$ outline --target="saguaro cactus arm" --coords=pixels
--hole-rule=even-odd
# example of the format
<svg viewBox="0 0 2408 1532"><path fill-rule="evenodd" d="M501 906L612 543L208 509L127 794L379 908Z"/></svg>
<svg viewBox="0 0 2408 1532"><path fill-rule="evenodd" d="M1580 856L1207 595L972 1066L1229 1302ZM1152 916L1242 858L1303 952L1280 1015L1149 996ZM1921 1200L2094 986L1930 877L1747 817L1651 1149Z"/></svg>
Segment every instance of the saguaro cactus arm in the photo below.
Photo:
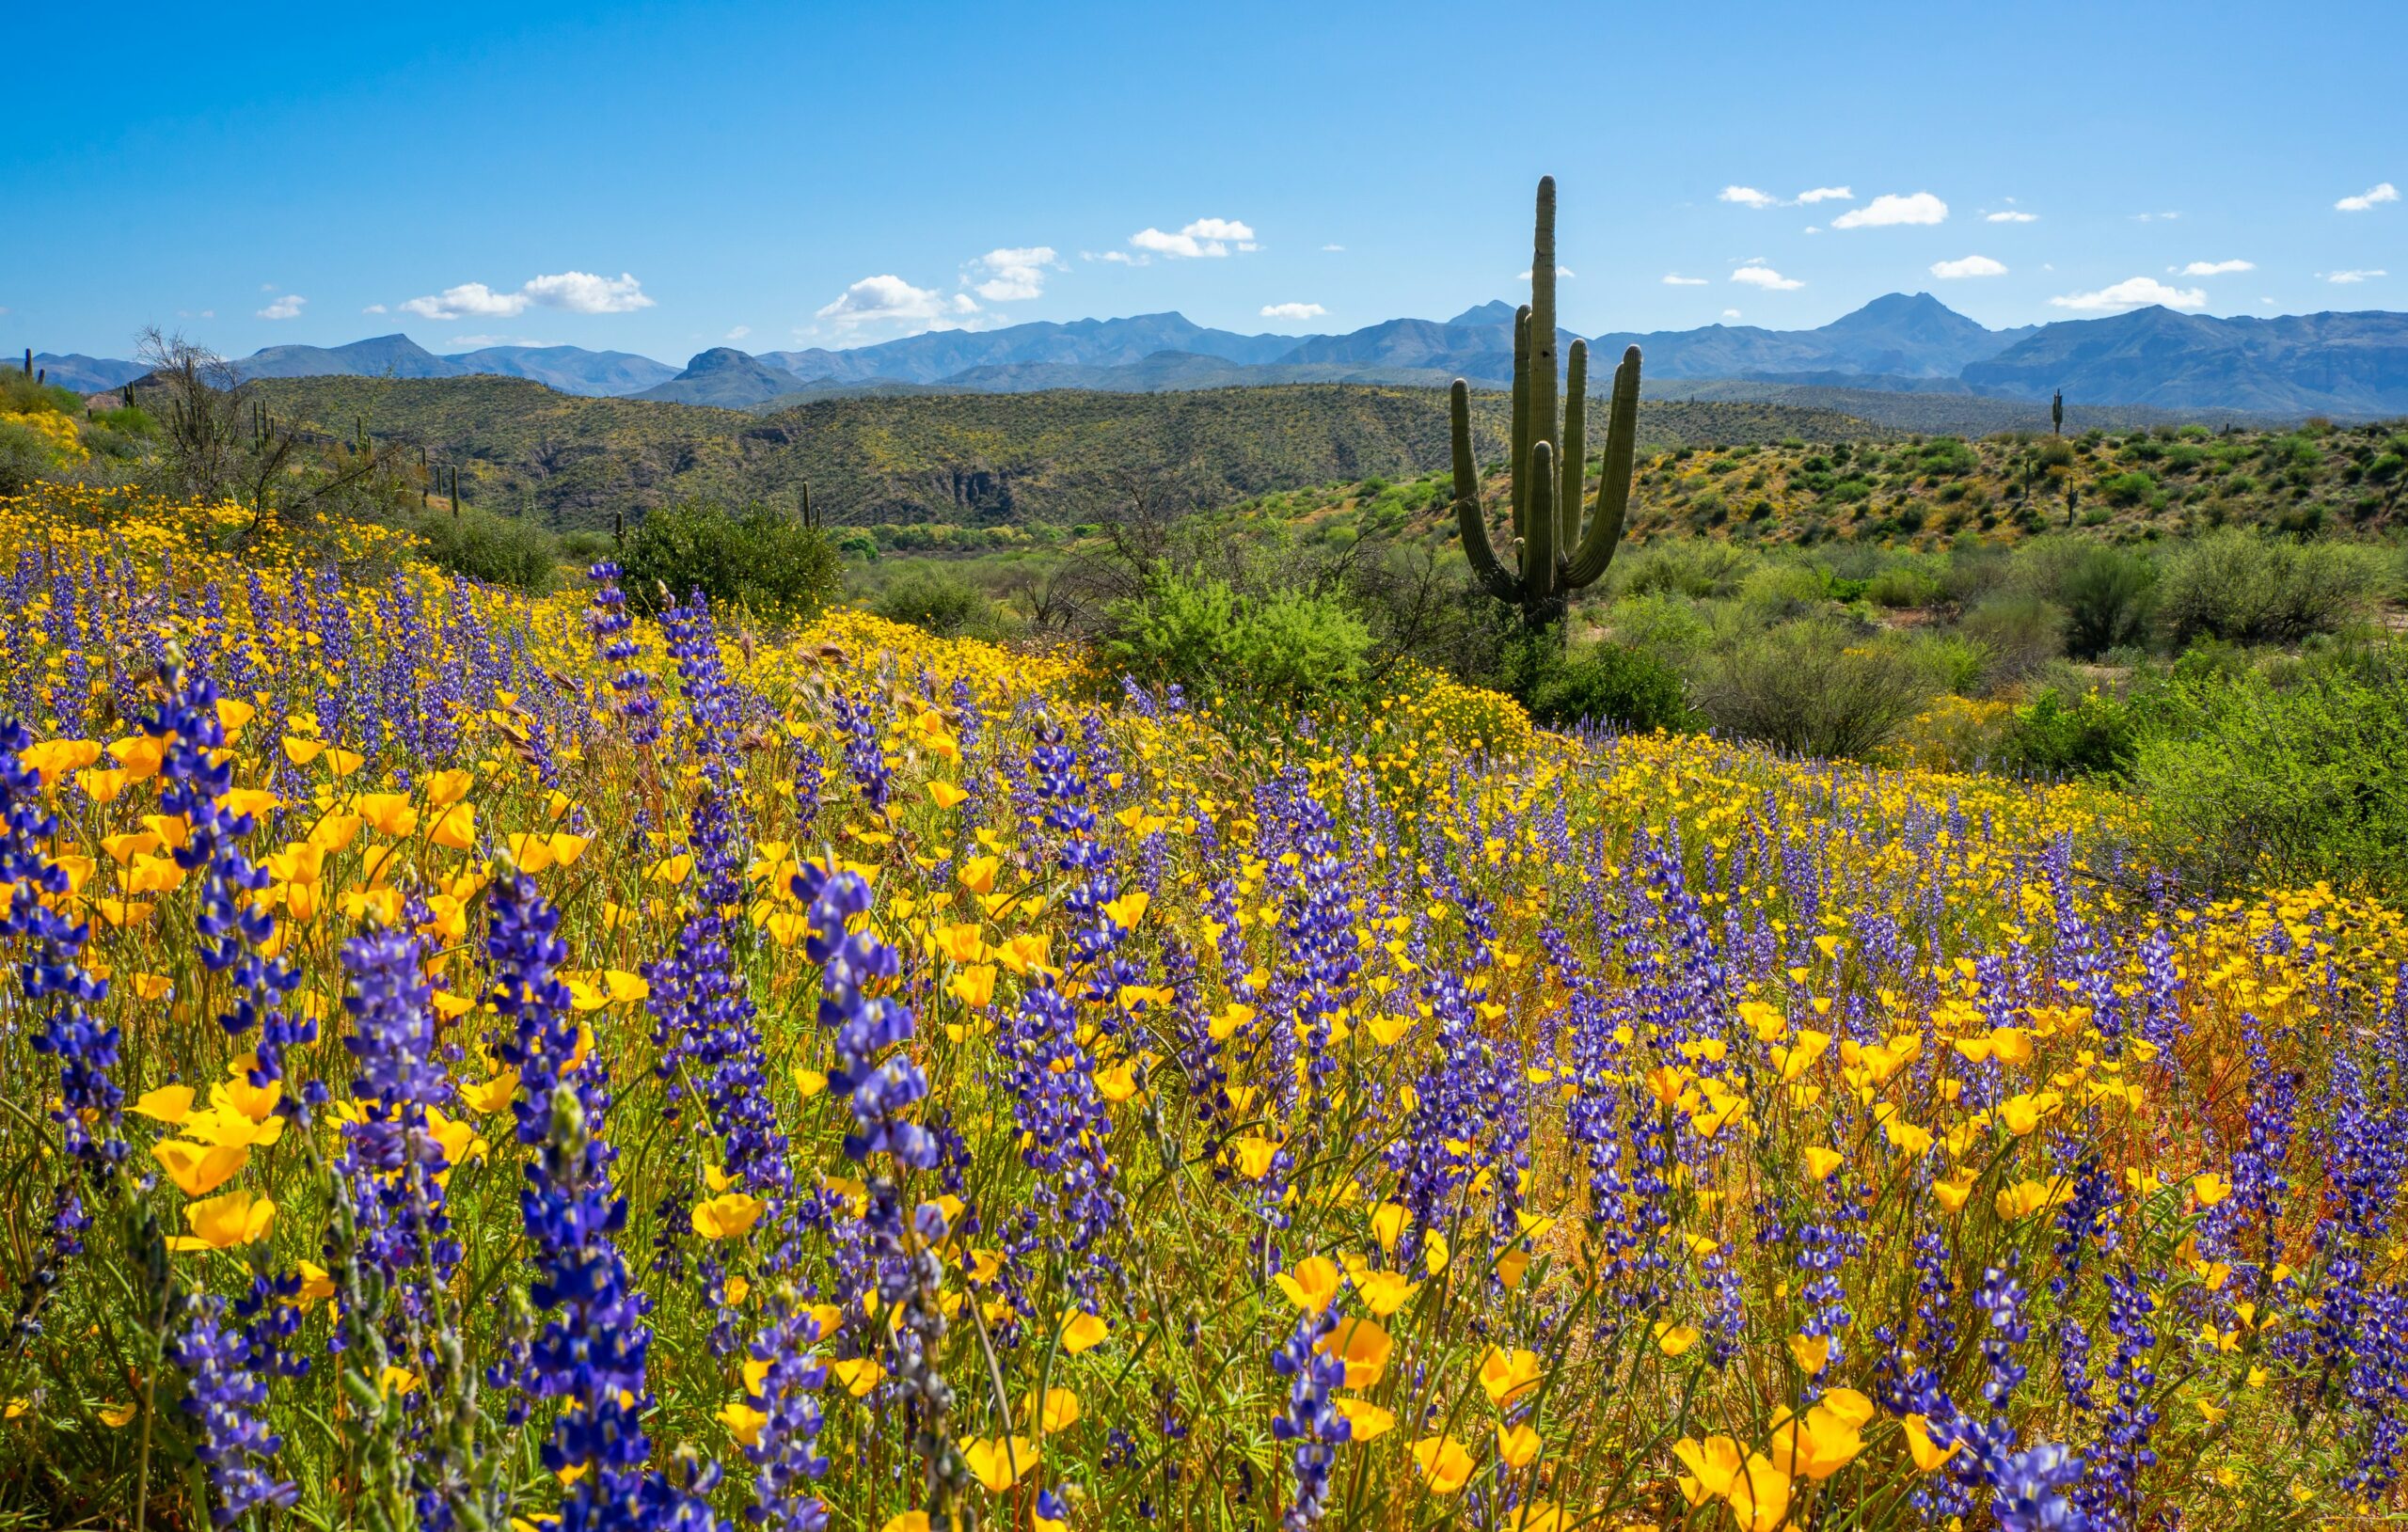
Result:
<svg viewBox="0 0 2408 1532"><path fill-rule="evenodd" d="M1561 483L1557 496L1560 527L1557 546L1567 553L1577 545L1582 532L1582 492L1585 477L1585 393L1587 364L1587 344L1576 339L1568 348L1565 409L1560 466Z"/></svg>
<svg viewBox="0 0 2408 1532"><path fill-rule="evenodd" d="M1496 556L1487 529L1477 465L1471 447L1467 385L1459 378L1451 387L1450 407L1455 507L1459 534L1474 576L1484 592L1497 599L1511 602L1519 598L1519 583Z"/></svg>
<svg viewBox="0 0 2408 1532"><path fill-rule="evenodd" d="M1529 529L1524 544L1522 594L1526 611L1543 611L1557 596L1557 534L1559 528L1554 503L1556 491L1552 444L1543 440L1531 444L1529 459L1529 500L1527 508Z"/></svg>
<svg viewBox="0 0 2408 1532"><path fill-rule="evenodd" d="M1530 376L1530 306L1525 305L1516 310L1508 466L1511 477L1512 529L1517 541L1529 537L1526 516L1528 498L1522 466L1532 438L1529 404Z"/></svg>
<svg viewBox="0 0 2408 1532"><path fill-rule="evenodd" d="M1632 487L1640 378L1640 351L1633 344L1616 370L1608 411L1608 438L1594 511L1584 537L1571 556L1565 576L1566 584L1576 588L1595 581L1610 564L1622 534Z"/></svg>

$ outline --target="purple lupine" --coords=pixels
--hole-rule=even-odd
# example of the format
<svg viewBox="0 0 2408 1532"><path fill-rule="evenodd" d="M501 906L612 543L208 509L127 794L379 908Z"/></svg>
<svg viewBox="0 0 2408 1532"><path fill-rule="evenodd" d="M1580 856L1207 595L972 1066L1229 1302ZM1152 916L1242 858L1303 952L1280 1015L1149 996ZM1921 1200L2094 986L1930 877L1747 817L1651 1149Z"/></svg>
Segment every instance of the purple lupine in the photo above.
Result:
<svg viewBox="0 0 2408 1532"><path fill-rule="evenodd" d="M558 1401L559 1410L540 1454L547 1471L592 1466L569 1487L559 1512L562 1532L611 1527L708 1527L715 1522L696 1497L709 1484L675 1485L649 1467L650 1445L641 1418L651 1402L646 1378L648 1301L631 1288L616 1238L625 1227L626 1205L613 1192L603 1124L609 1097L598 1063L568 1069L579 1032L567 988L555 974L568 952L555 935L559 916L524 876L512 874L494 884L487 948L496 974L495 1007L513 1028L498 1053L521 1075L514 1108L517 1139L531 1151L520 1208L535 1270L528 1296L547 1318L528 1347L523 1385L536 1398Z"/></svg>
<svg viewBox="0 0 2408 1532"><path fill-rule="evenodd" d="M288 1508L298 1500L298 1483L275 1478L267 1464L281 1450L282 1439L268 1429L265 1419L267 1386L254 1367L250 1345L241 1331L225 1325L223 1299L203 1297L189 1300L189 1322L169 1348L174 1360L190 1381L181 1408L199 1420L200 1439L193 1451L207 1467L216 1501L210 1513L216 1526L229 1526L261 1507Z"/></svg>
<svg viewBox="0 0 2408 1532"><path fill-rule="evenodd" d="M691 1064L713 1128L723 1141L726 1173L755 1193L777 1198L792 1187L785 1135L779 1130L768 1087L766 1049L749 987L734 949L738 937L723 911L743 905L746 829L743 817L742 699L724 672L706 606L700 601L670 610L665 620L669 650L676 661L694 734L690 749L700 769L688 836L693 854L693 902L672 954L649 967L660 1071L673 1102L685 1066Z"/></svg>
<svg viewBox="0 0 2408 1532"><path fill-rule="evenodd" d="M628 741L642 749L659 738L658 703L652 694L650 678L638 663L642 651L632 635L633 621L626 609L626 597L619 585L621 571L616 563L603 561L593 565L587 574L595 588L587 623L597 655L607 669L608 680L615 699L615 709L626 729Z"/></svg>
<svg viewBox="0 0 2408 1532"><path fill-rule="evenodd" d="M172 665L160 677L166 700L144 724L146 732L167 742L160 768L162 813L182 816L189 829L184 842L173 854L178 867L204 877L200 910L195 921L205 968L231 973L235 997L219 1022L234 1037L259 1028L249 1083L261 1088L282 1081L285 1050L316 1040L315 1019L290 1016L281 1003L300 983L300 971L281 958L260 956L274 932L273 919L247 898L269 884L269 875L245 856L238 844L255 829L251 815L230 813L219 801L232 787L232 761L211 761L225 743L215 684L197 676L189 680ZM308 1099L285 1091L277 1109L287 1116L307 1117Z"/></svg>
<svg viewBox="0 0 2408 1532"><path fill-rule="evenodd" d="M947 1218L935 1203L921 1203L905 1218L899 1175L936 1168L945 1157L945 1142L909 1114L927 1092L927 1079L904 1047L916 1030L912 1012L890 997L866 995L868 987L900 974L898 955L869 932L848 932L848 924L871 908L872 892L859 875L805 862L791 886L807 911L806 955L822 966L821 1024L831 1030L835 1066L829 1073L829 1090L848 1102L854 1124L843 1142L848 1157L863 1164L867 1199L851 1248L839 1256L854 1264L854 1281L867 1279L895 1319L881 1322L889 1397L914 1418L913 1448L923 1460L931 1523L949 1520L953 1500L967 1489L968 1470L946 1430L955 1395L933 1361L947 1329L941 1300L944 1266L936 1252L948 1236Z"/></svg>
<svg viewBox="0 0 2408 1532"><path fill-rule="evenodd" d="M1290 1455L1296 1484L1295 1495L1281 1522L1287 1532L1303 1532L1323 1515L1338 1445L1351 1440L1352 1423L1333 1407L1330 1394L1344 1382L1346 1369L1342 1358L1316 1351L1318 1344L1338 1327L1339 1316L1335 1304L1305 1313L1271 1360L1274 1372L1290 1380L1287 1408L1272 1421L1274 1440L1294 1444Z"/></svg>
<svg viewBox="0 0 2408 1532"><path fill-rule="evenodd" d="M345 1123L343 1169L352 1182L362 1252L391 1281L404 1282L404 1304L415 1319L427 1295L426 1288L407 1275L422 1263L435 1288L447 1284L462 1252L452 1233L440 1177L450 1165L429 1129L429 1108L439 1108L453 1093L450 1078L435 1059L436 1027L419 938L397 931L376 931L344 942L341 956L354 991L343 1003L353 1023L344 1041L360 1066L353 1090L361 1120Z"/></svg>
<svg viewBox="0 0 2408 1532"><path fill-rule="evenodd" d="M56 832L56 820L42 807L40 776L20 761L31 742L24 727L12 721L0 721L0 879L14 890L0 918L0 936L25 944L18 973L27 1003L47 1011L30 1045L59 1062L61 1105L55 1113L70 1155L97 1163L118 1163L126 1152L117 1131L124 1094L112 1076L119 1060L119 1030L89 1013L109 992L106 981L93 977L81 961L89 928L40 902L45 895L56 900L71 891L67 871L50 861L43 848ZM83 1120L88 1112L103 1129L95 1138Z"/></svg>
<svg viewBox="0 0 2408 1532"><path fill-rule="evenodd" d="M812 1349L818 1336L817 1320L807 1308L780 1303L777 1319L753 1342L751 1355L762 1368L760 1384L752 1393L767 1418L754 1444L744 1450L754 1467L755 1500L749 1518L786 1532L821 1532L828 1521L825 1505L808 1487L825 1476L831 1463L816 1447L824 1414L816 1396L826 1381L828 1369Z"/></svg>

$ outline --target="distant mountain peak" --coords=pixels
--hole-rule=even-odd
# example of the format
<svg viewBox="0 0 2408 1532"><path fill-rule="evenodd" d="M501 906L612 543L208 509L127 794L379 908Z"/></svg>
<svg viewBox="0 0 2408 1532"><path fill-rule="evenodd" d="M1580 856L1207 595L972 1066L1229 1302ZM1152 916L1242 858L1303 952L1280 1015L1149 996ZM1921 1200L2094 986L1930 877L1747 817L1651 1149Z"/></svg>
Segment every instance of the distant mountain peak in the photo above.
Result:
<svg viewBox="0 0 2408 1532"><path fill-rule="evenodd" d="M1500 299L1494 299L1466 309L1447 322L1450 325L1468 327L1490 327L1512 324L1515 321L1518 308Z"/></svg>

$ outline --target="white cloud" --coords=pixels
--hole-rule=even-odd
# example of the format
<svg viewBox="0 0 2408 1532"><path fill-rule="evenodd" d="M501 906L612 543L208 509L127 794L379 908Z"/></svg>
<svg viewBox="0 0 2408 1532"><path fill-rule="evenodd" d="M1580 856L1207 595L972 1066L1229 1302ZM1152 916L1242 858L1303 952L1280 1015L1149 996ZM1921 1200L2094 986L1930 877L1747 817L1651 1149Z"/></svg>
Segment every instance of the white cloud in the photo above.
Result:
<svg viewBox="0 0 2408 1532"><path fill-rule="evenodd" d="M2347 285L2359 283L2368 280L2387 277L2388 272L2383 269L2352 269L2319 275L2329 283Z"/></svg>
<svg viewBox="0 0 2408 1532"><path fill-rule="evenodd" d="M2194 277L2243 273L2257 270L2254 262L2244 260L2235 259L2218 261L2194 261L2181 268L2180 275Z"/></svg>
<svg viewBox="0 0 2408 1532"><path fill-rule="evenodd" d="M578 313L595 314L629 312L655 306L655 300L642 292L639 280L626 272L614 279L578 271L536 276L525 284L521 291L536 304Z"/></svg>
<svg viewBox="0 0 2408 1532"><path fill-rule="evenodd" d="M2133 215L2135 221L2146 223L2160 221L2173 221L2180 218L2181 214L2178 210L2159 213L2143 213Z"/></svg>
<svg viewBox="0 0 2408 1532"><path fill-rule="evenodd" d="M364 315L381 315L388 312L387 305L380 304L370 304L361 310Z"/></svg>
<svg viewBox="0 0 2408 1532"><path fill-rule="evenodd" d="M1572 278L1577 276L1571 268L1560 265L1556 269L1559 278ZM1515 279L1521 281L1529 281L1532 275L1531 270L1526 268Z"/></svg>
<svg viewBox="0 0 2408 1532"><path fill-rule="evenodd" d="M1204 245L1189 235L1167 233L1150 226L1130 236L1129 243L1142 251L1189 259L1204 257L1208 254L1227 255L1226 246L1217 245L1212 246L1209 252Z"/></svg>
<svg viewBox="0 0 2408 1532"><path fill-rule="evenodd" d="M874 324L923 325L932 328L958 328L965 318L979 312L977 304L965 293L955 293L949 298L936 291L918 288L890 274L866 277L852 284L838 298L816 310L815 317L829 322L843 331Z"/></svg>
<svg viewBox="0 0 2408 1532"><path fill-rule="evenodd" d="M1756 263L1743 265L1732 273L1730 280L1769 291L1790 291L1801 288L1806 284L1800 279L1788 278L1767 266Z"/></svg>
<svg viewBox="0 0 2408 1532"><path fill-rule="evenodd" d="M985 273L987 277L974 289L981 296L995 302L1026 301L1040 297L1048 269L1060 269L1057 252L1051 246L998 247L974 260L970 266L971 274Z"/></svg>
<svg viewBox="0 0 2408 1532"><path fill-rule="evenodd" d="M1735 308L1727 308L1722 311L1722 317L1726 319L1737 319L1741 317L1741 311Z"/></svg>
<svg viewBox="0 0 2408 1532"><path fill-rule="evenodd" d="M1670 273L1660 279L1664 285L1684 286L1700 286L1708 285L1708 279L1684 276L1677 273Z"/></svg>
<svg viewBox="0 0 2408 1532"><path fill-rule="evenodd" d="M1847 186L1825 186L1811 188L1791 198L1781 198L1752 187L1734 184L1727 186L1718 195L1718 199L1757 210L1777 207L1792 207L1814 204L1829 200L1852 200L1855 194Z"/></svg>
<svg viewBox="0 0 2408 1532"><path fill-rule="evenodd" d="M2340 198L2335 204L2336 210L2346 212L2365 212L2379 204L2398 201L2401 195L2393 183L2384 181L2361 194Z"/></svg>
<svg viewBox="0 0 2408 1532"><path fill-rule="evenodd" d="M2147 276L2134 276L2095 292L2051 297L2051 305L2078 311L2116 311L2155 305L2190 311L2205 308L2208 296L2203 289L2177 289Z"/></svg>
<svg viewBox="0 0 2408 1532"><path fill-rule="evenodd" d="M2008 223L2020 224L2038 221L2038 215L2019 210L2004 210L1984 214L1986 222L2004 224Z"/></svg>
<svg viewBox="0 0 2408 1532"><path fill-rule="evenodd" d="M1210 217L1194 220L1173 234L1149 227L1131 236L1128 243L1139 250L1179 259L1220 258L1228 256L1231 243L1243 253L1259 249L1255 231L1242 221Z"/></svg>
<svg viewBox="0 0 2408 1532"><path fill-rule="evenodd" d="M1263 306L1259 311L1260 317L1300 322L1321 317L1327 311L1319 303L1300 302L1287 302Z"/></svg>
<svg viewBox="0 0 2408 1532"><path fill-rule="evenodd" d="M1932 263L1928 269L1934 276L1950 279L2006 275L2008 268L1997 260L1978 255L1971 255L1957 260L1945 260Z"/></svg>
<svg viewBox="0 0 2408 1532"><path fill-rule="evenodd" d="M745 324L738 324L734 326L726 334L723 339L731 342L740 340L748 337L751 332L750 326Z"/></svg>
<svg viewBox="0 0 2408 1532"><path fill-rule="evenodd" d="M1831 222L1834 229L1906 225L1936 225L1944 221L1949 211L1945 202L1927 191L1909 195L1886 194L1878 196L1863 207L1848 210Z"/></svg>
<svg viewBox="0 0 2408 1532"><path fill-rule="evenodd" d="M266 320L277 321L290 320L299 317L308 300L302 296L292 294L285 294L276 298L265 307L257 311L257 317Z"/></svg>
<svg viewBox="0 0 2408 1532"><path fill-rule="evenodd" d="M1337 253L1345 251L1346 247L1341 244L1331 243L1323 245L1321 248L1323 253Z"/></svg>
<svg viewBox="0 0 2408 1532"><path fill-rule="evenodd" d="M448 320L465 317L513 317L526 309L530 301L521 293L497 293L481 282L469 282L448 289L441 293L410 299L400 304L400 310L432 320Z"/></svg>
<svg viewBox="0 0 2408 1532"><path fill-rule="evenodd" d="M583 314L627 313L655 306L655 300L642 292L640 281L628 273L614 279L589 273L569 271L533 277L515 291L497 292L481 282L462 283L436 294L413 298L399 305L401 311L432 320L515 317L535 305Z"/></svg>
<svg viewBox="0 0 2408 1532"><path fill-rule="evenodd" d="M1135 267L1150 264L1150 257L1146 255L1132 255L1124 251L1114 250L1100 253L1087 251L1081 251L1081 259L1085 261L1116 263Z"/></svg>

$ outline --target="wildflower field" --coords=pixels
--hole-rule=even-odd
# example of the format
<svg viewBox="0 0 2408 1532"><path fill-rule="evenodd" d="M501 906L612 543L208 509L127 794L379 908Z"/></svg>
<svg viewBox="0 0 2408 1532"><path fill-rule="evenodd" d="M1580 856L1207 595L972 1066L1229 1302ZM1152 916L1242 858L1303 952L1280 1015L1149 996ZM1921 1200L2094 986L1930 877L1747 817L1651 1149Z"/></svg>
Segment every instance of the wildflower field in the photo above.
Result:
<svg viewBox="0 0 2408 1532"><path fill-rule="evenodd" d="M185 1527L1382 1528L2359 1526L2400 1519L2408 1417L2408 932L2396 909L2315 887L2191 900L2117 851L2128 805L2105 791L1790 761L1709 739L1540 734L1508 700L1415 675L1368 709L1277 720L1136 688L1075 655L1015 654L841 612L781 636L685 606L639 621L606 564L584 590L536 602L442 578L375 528L261 526L248 513L58 488L0 506L0 1258L10 1319L0 1357L0 1525Z"/></svg>

